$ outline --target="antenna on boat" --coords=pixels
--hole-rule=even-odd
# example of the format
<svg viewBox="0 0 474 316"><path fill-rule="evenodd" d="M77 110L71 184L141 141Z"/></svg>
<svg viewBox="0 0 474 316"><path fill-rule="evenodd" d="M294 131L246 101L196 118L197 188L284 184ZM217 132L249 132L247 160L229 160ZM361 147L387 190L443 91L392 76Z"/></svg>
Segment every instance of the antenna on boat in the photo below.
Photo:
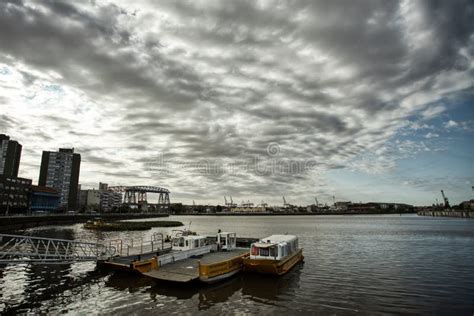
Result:
<svg viewBox="0 0 474 316"><path fill-rule="evenodd" d="M192 221L190 221L188 227L188 231L190 231L190 227L192 223Z"/></svg>

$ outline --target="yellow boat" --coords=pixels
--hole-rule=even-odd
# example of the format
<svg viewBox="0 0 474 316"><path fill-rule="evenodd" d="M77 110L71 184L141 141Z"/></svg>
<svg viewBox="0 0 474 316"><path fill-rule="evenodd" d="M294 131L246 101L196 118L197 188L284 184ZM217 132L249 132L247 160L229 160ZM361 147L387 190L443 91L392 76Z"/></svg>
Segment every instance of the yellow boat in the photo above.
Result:
<svg viewBox="0 0 474 316"><path fill-rule="evenodd" d="M243 260L244 268L244 272L255 272L269 274L282 275L286 273L298 263L304 259L302 251L304 250L298 247L298 238L293 235L273 235L262 239L256 243L252 243L249 257Z"/></svg>
<svg viewBox="0 0 474 316"><path fill-rule="evenodd" d="M93 220L88 220L83 226L84 228L89 229L98 229L102 228L107 225L101 218L97 218Z"/></svg>

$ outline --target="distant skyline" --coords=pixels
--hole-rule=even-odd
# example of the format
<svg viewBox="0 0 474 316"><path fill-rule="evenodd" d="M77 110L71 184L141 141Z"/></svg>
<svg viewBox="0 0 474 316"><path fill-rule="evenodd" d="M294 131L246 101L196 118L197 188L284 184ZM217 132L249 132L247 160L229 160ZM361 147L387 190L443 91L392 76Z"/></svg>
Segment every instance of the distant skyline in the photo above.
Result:
<svg viewBox="0 0 474 316"><path fill-rule="evenodd" d="M80 180L83 188L97 188L100 181L115 185L156 185L171 189L171 202L224 204L223 197L232 195L235 202L248 201L281 205L283 194L290 204L312 204L316 196L320 202L332 203L332 195L338 200L399 202L423 205L441 201L440 189L445 191L453 205L474 197L474 5L471 1L149 1L6 1L0 2L0 107L0 131L23 145L19 176L38 181L42 151L73 147L82 157Z"/></svg>

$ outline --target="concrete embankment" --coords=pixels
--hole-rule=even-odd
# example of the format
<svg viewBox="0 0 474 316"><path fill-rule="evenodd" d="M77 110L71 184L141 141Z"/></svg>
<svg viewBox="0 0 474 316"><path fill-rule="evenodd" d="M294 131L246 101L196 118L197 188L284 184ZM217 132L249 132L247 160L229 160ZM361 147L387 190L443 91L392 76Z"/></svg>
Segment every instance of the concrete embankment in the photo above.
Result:
<svg viewBox="0 0 474 316"><path fill-rule="evenodd" d="M171 214L178 216L305 216L312 215L310 216L331 215L390 215L409 214L413 214L416 212L395 212L373 211L335 211L331 212L265 212L244 213L246 212L238 213L221 212L203 213L187 213Z"/></svg>
<svg viewBox="0 0 474 316"><path fill-rule="evenodd" d="M103 219L112 221L117 220L134 219L168 217L168 214L156 213L150 213L146 214L77 214L71 215L67 214L49 215L19 216L0 216L0 231L6 231L20 229L24 229L32 227L51 225L59 225L79 223L83 223L89 220L99 217Z"/></svg>
<svg viewBox="0 0 474 316"><path fill-rule="evenodd" d="M425 211L421 211L417 212L417 215L422 216L446 217L451 217L470 218L474 218L474 211L465 211L441 210L437 210L435 211L431 210L427 210Z"/></svg>

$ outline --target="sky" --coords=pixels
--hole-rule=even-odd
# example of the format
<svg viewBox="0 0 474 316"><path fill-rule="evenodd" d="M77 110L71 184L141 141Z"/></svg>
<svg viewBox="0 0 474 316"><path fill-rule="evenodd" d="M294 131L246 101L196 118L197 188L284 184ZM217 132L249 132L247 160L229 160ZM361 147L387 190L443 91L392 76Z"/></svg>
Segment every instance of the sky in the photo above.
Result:
<svg viewBox="0 0 474 316"><path fill-rule="evenodd" d="M235 202L247 201L280 205L283 197L291 204L330 203L334 200L401 202L424 206L441 199L442 188L453 204L473 198L474 172L474 5L471 1L281 1L200 1L148 0L126 1L7 1L0 1L0 133L8 134L23 145L20 175L38 181L41 151L73 146L82 157L80 180L83 188L97 188L100 181L115 185L154 185L169 188L172 202L224 204L224 196L232 195Z"/></svg>

